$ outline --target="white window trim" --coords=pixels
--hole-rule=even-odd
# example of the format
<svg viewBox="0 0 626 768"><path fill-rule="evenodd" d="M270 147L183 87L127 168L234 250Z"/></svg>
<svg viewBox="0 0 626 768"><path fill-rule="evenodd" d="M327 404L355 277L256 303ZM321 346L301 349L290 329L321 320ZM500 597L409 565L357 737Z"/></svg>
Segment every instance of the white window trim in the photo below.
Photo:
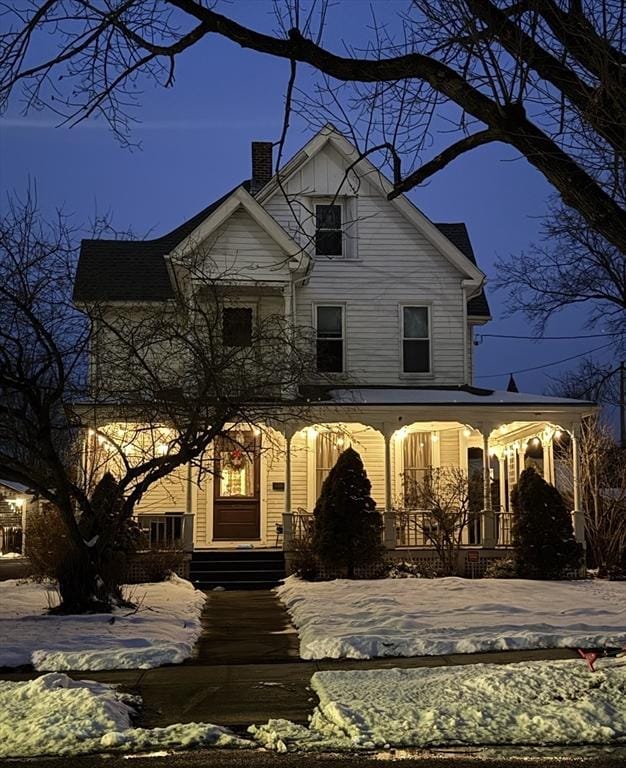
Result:
<svg viewBox="0 0 626 768"><path fill-rule="evenodd" d="M312 198L313 202L313 217L314 239L313 248L315 257L321 259L330 261L337 260L345 260L348 258L347 253L347 241L345 228L346 224L346 207L344 198L331 198L325 197L323 198ZM316 245L315 240L317 233L317 207L322 205L326 206L333 205L340 207L341 223L341 254L318 255L316 251ZM330 232L336 230L326 230Z"/></svg>
<svg viewBox="0 0 626 768"><path fill-rule="evenodd" d="M413 302L403 302L398 305L399 332L399 378L410 379L429 379L434 377L433 358L432 306L432 303L423 301L419 303ZM405 339L404 332L404 307L426 308L428 315L428 328L429 336L421 340L428 340L429 344L429 370L422 372L408 372L404 371L404 341L409 339Z"/></svg>
<svg viewBox="0 0 626 768"><path fill-rule="evenodd" d="M316 373L333 376L334 375L343 375L347 373L347 360L346 317L346 302L335 302L329 301L327 302L317 302L312 305L313 319L313 326L315 333ZM317 330L317 311L318 307L338 307L341 309L342 325L342 371L338 372L329 372L325 374L317 370L317 343L318 339Z"/></svg>
<svg viewBox="0 0 626 768"><path fill-rule="evenodd" d="M402 478L405 470L404 459L404 439L396 439L395 461L397 470L394 474L395 479L394 490L397 499L401 499L403 491ZM432 469L441 468L441 432L437 430L433 430L416 428L409 430L408 435L414 432L430 434L431 444ZM432 439L435 434L436 440Z"/></svg>

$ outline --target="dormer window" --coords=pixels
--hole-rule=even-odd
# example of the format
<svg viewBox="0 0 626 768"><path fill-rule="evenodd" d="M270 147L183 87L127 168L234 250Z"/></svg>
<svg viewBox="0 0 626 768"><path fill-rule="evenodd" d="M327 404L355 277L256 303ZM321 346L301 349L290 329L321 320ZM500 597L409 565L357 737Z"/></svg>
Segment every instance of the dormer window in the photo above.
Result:
<svg viewBox="0 0 626 768"><path fill-rule="evenodd" d="M335 257L344 255L343 233L342 224L342 205L336 204L317 204L315 207L316 227L315 236L315 251L316 255Z"/></svg>

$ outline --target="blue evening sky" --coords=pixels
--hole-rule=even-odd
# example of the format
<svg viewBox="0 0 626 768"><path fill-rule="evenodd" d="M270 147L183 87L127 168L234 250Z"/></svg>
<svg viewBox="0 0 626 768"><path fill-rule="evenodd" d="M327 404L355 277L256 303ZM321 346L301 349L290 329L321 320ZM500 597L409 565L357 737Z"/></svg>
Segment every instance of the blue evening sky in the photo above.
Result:
<svg viewBox="0 0 626 768"><path fill-rule="evenodd" d="M122 149L103 123L89 123L70 129L58 126L54 115L42 112L21 116L18 97L0 123L0 177L3 190L23 191L30 180L36 182L40 207L47 213L60 206L72 213L77 224L90 219L96 210L112 212L117 229L132 228L136 234L156 236L170 230L249 175L250 141L278 139L282 123L284 93L289 73L287 63L244 50L217 37L203 42L177 60L176 85L167 91L145 82L132 139L141 142L141 150ZM466 221L481 268L493 279L495 257L522 252L536 237L551 189L540 174L508 148L497 144L467 154L436 176L429 184L410 193L410 198L433 221ZM606 344L603 339L538 342L487 338L476 349L476 384L505 389L509 373L569 357ZM328 44L340 50L342 36L354 40L367 40L370 4L362 0L347 0L331 6ZM525 317L508 317L504 294L487 289L494 320L482 329L485 333L531 335L532 329ZM271 2L238 0L217 7L249 24L272 31ZM586 327L585 315L579 310L562 314L547 330L552 335L599 333L603 329ZM542 392L549 383L548 375L578 361L515 375L521 391ZM289 155L310 137L311 130L296 117L288 139ZM379 15L391 15L406 3L391 0L373 3ZM304 70L299 84L306 88L312 79ZM599 353L606 360L610 350Z"/></svg>

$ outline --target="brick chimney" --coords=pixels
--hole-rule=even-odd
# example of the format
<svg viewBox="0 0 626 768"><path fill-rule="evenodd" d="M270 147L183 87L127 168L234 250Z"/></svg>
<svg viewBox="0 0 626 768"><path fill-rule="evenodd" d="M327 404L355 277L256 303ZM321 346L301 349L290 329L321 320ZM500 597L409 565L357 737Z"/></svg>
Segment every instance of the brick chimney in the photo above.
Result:
<svg viewBox="0 0 626 768"><path fill-rule="evenodd" d="M254 141L251 146L252 152L252 168L251 191L253 195L260 189L270 180L273 174L273 146L271 142Z"/></svg>

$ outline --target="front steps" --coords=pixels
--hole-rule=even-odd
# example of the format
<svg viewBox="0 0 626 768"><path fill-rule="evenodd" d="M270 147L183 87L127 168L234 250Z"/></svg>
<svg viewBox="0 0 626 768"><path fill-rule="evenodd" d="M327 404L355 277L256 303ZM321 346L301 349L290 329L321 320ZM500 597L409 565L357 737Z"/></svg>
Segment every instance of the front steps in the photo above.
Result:
<svg viewBox="0 0 626 768"><path fill-rule="evenodd" d="M199 589L207 591L219 587L229 590L243 590L270 589L277 586L285 576L285 562L283 550L228 549L230 550L194 550L190 565L190 581Z"/></svg>

